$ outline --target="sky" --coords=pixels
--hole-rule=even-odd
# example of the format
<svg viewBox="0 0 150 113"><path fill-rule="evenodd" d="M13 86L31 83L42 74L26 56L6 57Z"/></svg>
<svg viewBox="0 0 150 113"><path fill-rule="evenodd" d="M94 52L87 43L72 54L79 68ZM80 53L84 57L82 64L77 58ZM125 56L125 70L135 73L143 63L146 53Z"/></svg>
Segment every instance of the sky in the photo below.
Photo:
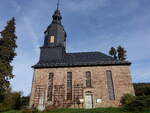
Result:
<svg viewBox="0 0 150 113"><path fill-rule="evenodd" d="M67 33L67 52L74 52L99 51L108 54L109 49L113 46L116 47L122 45L127 51L127 60L132 62L130 68L133 82L150 82L150 6L150 0L61 0L60 4L60 8L62 16L63 17L62 22ZM43 46L44 36L44 32L49 24L50 24L52 19L51 17L56 9L57 0L0 0L0 31L2 31L8 20L15 16L16 20L16 34L18 37L17 42L18 48L16 49L17 55L14 60L12 64L14 67L13 73L15 74L15 78L11 82L11 86L14 91L22 91L24 95L29 95L31 90L33 71L31 66L37 63L39 59L40 50L39 47Z"/></svg>

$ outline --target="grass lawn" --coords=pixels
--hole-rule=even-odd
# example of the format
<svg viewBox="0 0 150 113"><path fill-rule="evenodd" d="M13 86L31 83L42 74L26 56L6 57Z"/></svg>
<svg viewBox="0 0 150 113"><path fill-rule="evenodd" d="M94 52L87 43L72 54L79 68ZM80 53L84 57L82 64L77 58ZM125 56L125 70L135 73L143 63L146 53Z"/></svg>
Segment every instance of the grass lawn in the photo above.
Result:
<svg viewBox="0 0 150 113"><path fill-rule="evenodd" d="M45 112L41 112L44 113L134 113L132 112L128 112L123 110L119 108L98 108L94 109L58 109ZM2 112L5 113L23 113L20 111L9 111L7 112ZM138 113L150 113L150 109L149 111L141 112Z"/></svg>

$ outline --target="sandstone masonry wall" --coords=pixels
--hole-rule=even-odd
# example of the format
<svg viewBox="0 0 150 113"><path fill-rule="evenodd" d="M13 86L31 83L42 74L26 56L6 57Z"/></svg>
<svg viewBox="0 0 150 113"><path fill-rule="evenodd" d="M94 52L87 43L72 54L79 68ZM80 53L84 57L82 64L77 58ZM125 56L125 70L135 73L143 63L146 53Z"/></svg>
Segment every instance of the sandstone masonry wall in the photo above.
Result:
<svg viewBox="0 0 150 113"><path fill-rule="evenodd" d="M92 88L88 88L84 87L84 93L83 96L88 91L92 92L93 96L93 107L116 107L120 106L120 100L123 95L127 93L132 94L134 95L134 91L132 83L131 76L129 69L129 66L94 66L90 67L73 67L55 68L35 69L34 71L34 75L33 79L31 96L30 101L30 105L31 107L34 103L35 88L37 85L41 85L45 87L45 100L44 98L45 104L49 104L53 102L47 102L47 97L48 81L48 77L49 73L53 72L54 74L53 85L65 85L65 92L66 94L67 76L67 72L72 72L72 84L79 84L83 83L83 84L85 87L85 73L86 71L90 71L91 73L92 84ZM109 100L107 85L106 70L110 70L112 71L112 75L114 87L115 96L115 100ZM97 104L96 99L102 99L102 103L98 103ZM74 107L73 105L69 107ZM83 103L83 107L85 106ZM65 98L66 100L66 95Z"/></svg>

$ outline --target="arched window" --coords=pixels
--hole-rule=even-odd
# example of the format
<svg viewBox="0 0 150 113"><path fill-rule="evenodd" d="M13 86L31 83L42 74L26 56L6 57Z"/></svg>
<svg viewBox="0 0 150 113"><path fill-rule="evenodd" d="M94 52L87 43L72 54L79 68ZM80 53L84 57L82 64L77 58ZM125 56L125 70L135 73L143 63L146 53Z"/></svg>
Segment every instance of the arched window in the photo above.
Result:
<svg viewBox="0 0 150 113"><path fill-rule="evenodd" d="M88 71L86 73L86 87L92 87L91 80L91 73L92 72Z"/></svg>
<svg viewBox="0 0 150 113"><path fill-rule="evenodd" d="M106 71L107 83L108 91L109 99L111 100L115 100L114 86L113 83L112 74L113 73L109 70Z"/></svg>
<svg viewBox="0 0 150 113"><path fill-rule="evenodd" d="M67 100L72 100L72 72L68 72L67 75Z"/></svg>
<svg viewBox="0 0 150 113"><path fill-rule="evenodd" d="M52 97L53 87L53 79L54 73L49 73L48 82L48 88L47 97L48 101L52 101Z"/></svg>

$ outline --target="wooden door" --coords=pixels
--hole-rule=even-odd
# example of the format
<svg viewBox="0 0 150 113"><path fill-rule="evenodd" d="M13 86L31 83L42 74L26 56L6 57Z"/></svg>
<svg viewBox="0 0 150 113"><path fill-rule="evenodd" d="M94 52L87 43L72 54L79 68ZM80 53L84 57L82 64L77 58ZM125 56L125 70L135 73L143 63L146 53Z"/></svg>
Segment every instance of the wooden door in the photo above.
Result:
<svg viewBox="0 0 150 113"><path fill-rule="evenodd" d="M91 94L87 94L89 95L85 95L85 108L90 108L88 109L93 108L93 99Z"/></svg>

